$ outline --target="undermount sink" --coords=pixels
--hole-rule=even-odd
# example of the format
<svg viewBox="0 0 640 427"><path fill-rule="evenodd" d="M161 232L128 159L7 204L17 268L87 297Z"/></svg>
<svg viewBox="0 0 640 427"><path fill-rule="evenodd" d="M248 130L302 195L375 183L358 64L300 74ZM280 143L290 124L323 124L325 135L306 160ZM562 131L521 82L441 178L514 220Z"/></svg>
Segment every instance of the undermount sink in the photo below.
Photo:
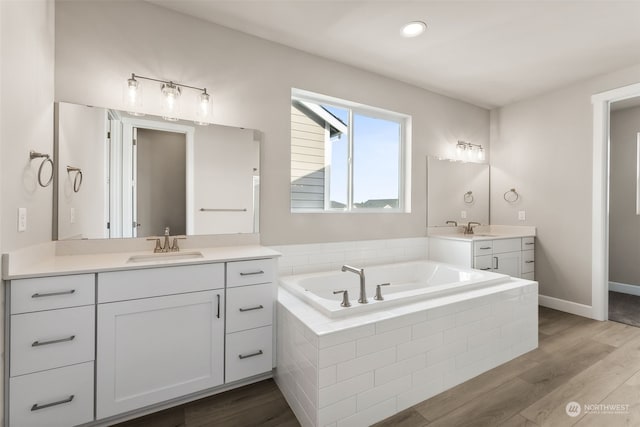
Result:
<svg viewBox="0 0 640 427"><path fill-rule="evenodd" d="M202 252L197 251L191 252L178 252L156 253L140 255L134 255L130 257L127 261L127 263L148 262L159 262L166 261L183 260L192 259L203 258Z"/></svg>
<svg viewBox="0 0 640 427"><path fill-rule="evenodd" d="M471 237L497 237L500 235L494 234L488 234L482 233L480 234L475 234Z"/></svg>

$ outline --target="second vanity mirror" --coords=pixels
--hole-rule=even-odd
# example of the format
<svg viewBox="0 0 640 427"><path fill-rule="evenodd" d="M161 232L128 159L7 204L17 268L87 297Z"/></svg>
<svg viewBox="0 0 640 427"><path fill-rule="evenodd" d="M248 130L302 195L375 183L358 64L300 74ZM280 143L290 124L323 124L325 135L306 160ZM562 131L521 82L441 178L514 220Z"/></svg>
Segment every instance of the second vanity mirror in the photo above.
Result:
<svg viewBox="0 0 640 427"><path fill-rule="evenodd" d="M456 221L462 225L471 221L489 225L489 165L484 164L454 161L429 157L427 163L428 181L427 185L428 197L427 222L428 227L445 226L447 221Z"/></svg>
<svg viewBox="0 0 640 427"><path fill-rule="evenodd" d="M161 236L168 226L172 235L258 233L259 189L259 143L256 131L218 125L198 126L186 121L168 121L156 116L134 116L122 111L60 102L56 104L54 157L56 165L56 175L54 191L54 240Z"/></svg>

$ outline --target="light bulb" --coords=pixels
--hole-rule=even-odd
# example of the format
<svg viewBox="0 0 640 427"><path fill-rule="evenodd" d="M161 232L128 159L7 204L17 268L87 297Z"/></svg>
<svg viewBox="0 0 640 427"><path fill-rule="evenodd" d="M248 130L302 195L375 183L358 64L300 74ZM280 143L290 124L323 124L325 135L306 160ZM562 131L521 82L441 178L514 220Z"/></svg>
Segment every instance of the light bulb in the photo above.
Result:
<svg viewBox="0 0 640 427"><path fill-rule="evenodd" d="M163 119L170 121L177 121L178 103L178 99L181 93L181 89L171 82L167 84L163 84L161 89L164 97L163 108Z"/></svg>
<svg viewBox="0 0 640 427"><path fill-rule="evenodd" d="M145 114L139 111L142 106L142 88L139 83L139 81L135 79L135 74L132 74L125 84L123 91L123 101L129 113L136 116L141 116Z"/></svg>
<svg viewBox="0 0 640 427"><path fill-rule="evenodd" d="M478 160L483 161L485 160L485 156L484 149L481 147L480 147L477 154Z"/></svg>
<svg viewBox="0 0 640 427"><path fill-rule="evenodd" d="M460 143L459 142L456 146L456 153L458 157L459 157L463 154L465 150L465 146Z"/></svg>
<svg viewBox="0 0 640 427"><path fill-rule="evenodd" d="M196 120L193 122L199 125L205 126L209 124L210 120L211 103L210 96L205 90L199 95L198 107L196 111Z"/></svg>
<svg viewBox="0 0 640 427"><path fill-rule="evenodd" d="M418 36L425 31L427 27L425 23L421 21L414 21L407 24L402 28L401 33L403 36L409 38Z"/></svg>

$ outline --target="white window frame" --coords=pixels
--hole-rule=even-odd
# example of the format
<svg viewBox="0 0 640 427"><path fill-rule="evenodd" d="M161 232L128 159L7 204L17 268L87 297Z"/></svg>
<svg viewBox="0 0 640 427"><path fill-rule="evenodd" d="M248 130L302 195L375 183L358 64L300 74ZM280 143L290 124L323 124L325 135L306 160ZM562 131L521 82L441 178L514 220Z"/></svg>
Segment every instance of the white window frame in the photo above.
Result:
<svg viewBox="0 0 640 427"><path fill-rule="evenodd" d="M311 102L349 110L348 128L347 191L347 206L343 209L331 208L329 196L330 192L331 146L329 142L329 131L325 128L325 204L324 209L310 210L290 210L294 213L411 213L411 207L411 116L363 104L293 88L291 100ZM353 151L354 145L352 127L354 114L400 123L400 143L398 159L398 198L399 206L395 208L354 208L353 193Z"/></svg>

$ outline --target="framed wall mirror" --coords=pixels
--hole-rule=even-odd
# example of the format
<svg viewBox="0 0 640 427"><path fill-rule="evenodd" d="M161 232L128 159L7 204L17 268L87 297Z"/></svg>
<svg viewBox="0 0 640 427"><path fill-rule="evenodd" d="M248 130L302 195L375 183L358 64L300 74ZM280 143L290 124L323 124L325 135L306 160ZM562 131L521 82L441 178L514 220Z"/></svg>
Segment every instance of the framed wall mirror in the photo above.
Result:
<svg viewBox="0 0 640 427"><path fill-rule="evenodd" d="M162 235L168 226L172 235L184 234L188 235L254 233L259 232L259 162L260 154L259 131L217 125L201 126L182 120L169 121L157 116L135 116L123 111L60 102L55 105L54 157L55 161L53 240L144 237Z"/></svg>
<svg viewBox="0 0 640 427"><path fill-rule="evenodd" d="M447 221L456 221L461 224L473 221L483 224L489 224L489 165L477 163L455 161L428 157L427 162L427 223L427 227L445 226Z"/></svg>

